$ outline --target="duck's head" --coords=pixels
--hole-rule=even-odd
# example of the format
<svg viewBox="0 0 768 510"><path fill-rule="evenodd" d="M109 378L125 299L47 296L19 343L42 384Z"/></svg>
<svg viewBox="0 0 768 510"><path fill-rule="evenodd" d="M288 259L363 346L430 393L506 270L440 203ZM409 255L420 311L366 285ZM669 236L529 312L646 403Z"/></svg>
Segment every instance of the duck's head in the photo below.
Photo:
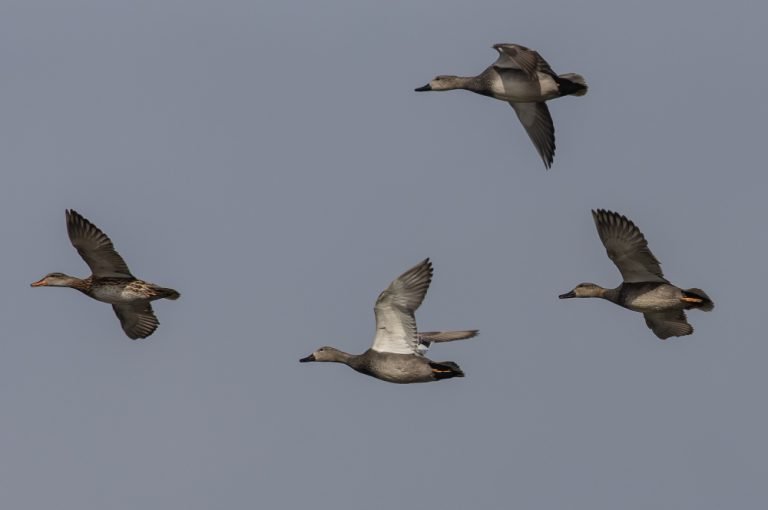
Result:
<svg viewBox="0 0 768 510"><path fill-rule="evenodd" d="M338 362L347 355L341 351L332 347L325 346L318 349L308 356L299 360L301 363L312 362Z"/></svg>
<svg viewBox="0 0 768 510"><path fill-rule="evenodd" d="M605 291L603 287L593 283L580 283L571 291L567 293L559 295L559 299L578 298L602 297Z"/></svg>
<svg viewBox="0 0 768 510"><path fill-rule="evenodd" d="M459 76L441 75L436 77L423 87L416 88L415 91L436 91L453 90L461 87L461 81Z"/></svg>
<svg viewBox="0 0 768 510"><path fill-rule="evenodd" d="M38 281L31 283L31 287L47 286L66 287L70 287L80 279L78 279L60 272L54 272L48 274Z"/></svg>

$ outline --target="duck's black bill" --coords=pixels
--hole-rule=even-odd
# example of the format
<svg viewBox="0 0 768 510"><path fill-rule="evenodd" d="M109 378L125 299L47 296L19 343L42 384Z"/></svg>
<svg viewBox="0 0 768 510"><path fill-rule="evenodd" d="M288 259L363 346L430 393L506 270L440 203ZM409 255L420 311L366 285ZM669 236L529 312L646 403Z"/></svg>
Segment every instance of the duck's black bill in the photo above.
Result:
<svg viewBox="0 0 768 510"><path fill-rule="evenodd" d="M311 362L315 361L315 359L314 354L312 354L308 356L299 360L302 363Z"/></svg>
<svg viewBox="0 0 768 510"><path fill-rule="evenodd" d="M431 84L428 84L424 86L419 88L413 89L416 91L431 91L432 89L430 85Z"/></svg>
<svg viewBox="0 0 768 510"><path fill-rule="evenodd" d="M574 291L570 291L570 292L563 294L559 295L559 299L563 299L574 298L576 297L576 295Z"/></svg>

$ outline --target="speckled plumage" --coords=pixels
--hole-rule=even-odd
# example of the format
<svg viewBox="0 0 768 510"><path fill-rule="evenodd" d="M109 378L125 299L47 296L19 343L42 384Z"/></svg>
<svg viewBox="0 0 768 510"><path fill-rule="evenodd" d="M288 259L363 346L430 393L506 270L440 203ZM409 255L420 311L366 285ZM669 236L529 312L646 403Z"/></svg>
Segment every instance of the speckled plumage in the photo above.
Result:
<svg viewBox="0 0 768 510"><path fill-rule="evenodd" d="M33 287L44 286L54 286L74 288L94 299L111 304L127 336L133 339L144 338L152 334L159 324L150 304L151 301L164 298L175 300L180 296L177 291L159 286L136 278L131 274L125 262L117 252L108 236L74 210L67 210L66 217L68 234L73 245L91 269L92 275L82 280L62 273L50 273L40 280L32 284Z"/></svg>

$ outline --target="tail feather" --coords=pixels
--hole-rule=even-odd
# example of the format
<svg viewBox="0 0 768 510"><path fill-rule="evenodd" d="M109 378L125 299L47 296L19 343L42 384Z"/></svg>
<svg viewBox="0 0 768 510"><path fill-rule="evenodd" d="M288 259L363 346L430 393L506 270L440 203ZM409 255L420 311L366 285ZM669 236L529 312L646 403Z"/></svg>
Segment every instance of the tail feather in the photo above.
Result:
<svg viewBox="0 0 768 510"><path fill-rule="evenodd" d="M586 81L583 76L575 73L567 73L558 76L557 82L561 95L566 95L581 96L586 95L588 88Z"/></svg>
<svg viewBox="0 0 768 510"><path fill-rule="evenodd" d="M455 362L447 361L442 361L440 362L430 362L429 365L432 370L434 378L437 380L446 379L456 377L465 377L464 373L459 366Z"/></svg>
<svg viewBox="0 0 768 510"><path fill-rule="evenodd" d="M703 290L696 288L691 288L683 290L684 297L694 298L703 300L702 302L694 305L691 307L705 311L709 311L713 310L714 306L714 302L709 297Z"/></svg>
<svg viewBox="0 0 768 510"><path fill-rule="evenodd" d="M164 298L172 300L176 300L180 297L180 293L177 291L173 289L167 288L162 288L158 289L158 291L162 298Z"/></svg>

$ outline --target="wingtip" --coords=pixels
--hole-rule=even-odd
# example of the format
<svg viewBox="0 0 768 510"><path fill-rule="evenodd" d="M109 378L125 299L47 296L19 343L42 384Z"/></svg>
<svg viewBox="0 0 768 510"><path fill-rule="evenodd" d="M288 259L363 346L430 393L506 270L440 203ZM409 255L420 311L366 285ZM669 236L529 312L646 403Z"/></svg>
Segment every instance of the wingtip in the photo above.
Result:
<svg viewBox="0 0 768 510"><path fill-rule="evenodd" d="M624 215L610 210L598 208L592 210L592 215L596 222L604 223L608 223L614 220L621 222L626 222L633 226L635 225L631 220Z"/></svg>
<svg viewBox="0 0 768 510"><path fill-rule="evenodd" d="M430 276L430 280L433 275L434 271L433 263L429 257L427 257L420 262L414 267L417 268L426 268Z"/></svg>
<svg viewBox="0 0 768 510"><path fill-rule="evenodd" d="M90 222L83 216L74 209L65 209L65 215L66 221L68 225L73 225L76 223L82 223L89 224Z"/></svg>
<svg viewBox="0 0 768 510"><path fill-rule="evenodd" d="M434 275L434 268L432 263L430 259L426 258L424 262L424 267L425 265L428 275L428 280L430 284L432 280Z"/></svg>

